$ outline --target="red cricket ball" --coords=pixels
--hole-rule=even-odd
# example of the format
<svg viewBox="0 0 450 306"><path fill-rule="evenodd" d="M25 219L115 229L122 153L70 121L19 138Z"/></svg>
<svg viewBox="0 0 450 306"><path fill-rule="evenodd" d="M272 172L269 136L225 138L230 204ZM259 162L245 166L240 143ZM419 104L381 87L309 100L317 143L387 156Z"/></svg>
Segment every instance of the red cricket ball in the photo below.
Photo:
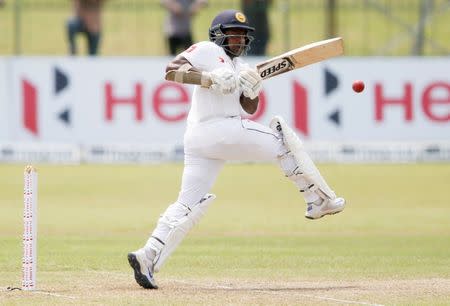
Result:
<svg viewBox="0 0 450 306"><path fill-rule="evenodd" d="M355 92L359 93L363 91L365 87L365 85L363 81L359 80L355 81L354 80L352 87Z"/></svg>

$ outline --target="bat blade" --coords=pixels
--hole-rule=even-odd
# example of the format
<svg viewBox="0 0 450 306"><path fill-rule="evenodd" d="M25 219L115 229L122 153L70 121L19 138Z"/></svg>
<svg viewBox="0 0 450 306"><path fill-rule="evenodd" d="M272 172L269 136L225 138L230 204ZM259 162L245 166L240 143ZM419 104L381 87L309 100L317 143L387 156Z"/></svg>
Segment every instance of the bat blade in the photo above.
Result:
<svg viewBox="0 0 450 306"><path fill-rule="evenodd" d="M267 79L286 72L319 62L337 56L342 55L344 51L343 46L343 40L341 37L337 37L312 43L295 49L270 59L261 63L257 64L256 68L262 79Z"/></svg>
<svg viewBox="0 0 450 306"><path fill-rule="evenodd" d="M312 43L298 48L285 53L260 63L256 65L256 69L260 75L262 79L266 79L300 68L343 54L343 40L341 37L337 37ZM206 79L201 73L193 71L181 71L171 70L166 73L165 79L171 81L188 84L202 85L202 87L209 88L212 84L211 78ZM176 74L180 80L177 80Z"/></svg>

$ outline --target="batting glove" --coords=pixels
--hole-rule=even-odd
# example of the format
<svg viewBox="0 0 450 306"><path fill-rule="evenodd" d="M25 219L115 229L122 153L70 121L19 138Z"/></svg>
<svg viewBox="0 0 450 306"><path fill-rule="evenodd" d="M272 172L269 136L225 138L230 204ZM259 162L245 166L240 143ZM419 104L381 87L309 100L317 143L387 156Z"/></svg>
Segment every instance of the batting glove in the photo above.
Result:
<svg viewBox="0 0 450 306"><path fill-rule="evenodd" d="M259 94L262 88L262 80L260 76L256 70L252 69L246 69L240 71L238 79L239 80L239 84L243 92L244 96L245 96L251 99L255 99Z"/></svg>
<svg viewBox="0 0 450 306"><path fill-rule="evenodd" d="M211 80L212 84L210 88L222 94L230 94L234 92L238 86L236 77L233 71L229 69L225 68L218 68L208 73Z"/></svg>

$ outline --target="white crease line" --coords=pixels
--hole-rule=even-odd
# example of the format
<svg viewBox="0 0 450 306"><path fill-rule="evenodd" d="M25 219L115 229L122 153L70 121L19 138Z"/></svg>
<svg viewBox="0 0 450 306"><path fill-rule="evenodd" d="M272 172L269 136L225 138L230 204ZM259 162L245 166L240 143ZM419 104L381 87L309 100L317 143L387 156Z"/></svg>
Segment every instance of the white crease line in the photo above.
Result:
<svg viewBox="0 0 450 306"><path fill-rule="evenodd" d="M304 297L312 298L316 299L332 301L341 303L356 304L360 305L381 306L385 306L382 304L377 304L365 302L354 301L348 300L344 300L333 298L323 296L307 295L308 294L294 293L297 295ZM220 285L218 286L209 286L197 285L190 283L182 281L175 281L180 283L193 285L199 287L203 289L214 289L233 290L235 289L244 290L248 289L249 290L259 291L264 293L279 294L279 292L269 291L271 290L260 289L256 289L241 287L243 288L238 288L227 286ZM278 288L281 289L283 288Z"/></svg>
<svg viewBox="0 0 450 306"><path fill-rule="evenodd" d="M17 291L25 293L40 294L52 296L57 297L59 297L71 299L76 299L76 297L65 295L54 293L46 291L27 290L23 290L19 288L14 288L13 290L5 289L2 288L0 291L3 292L11 292L17 290L15 289L20 289Z"/></svg>
<svg viewBox="0 0 450 306"><path fill-rule="evenodd" d="M57 297L59 297L71 299L76 299L76 297L65 295L54 293L43 291L29 291L27 292L40 294L47 295Z"/></svg>
<svg viewBox="0 0 450 306"><path fill-rule="evenodd" d="M297 293L297 295L305 297L323 300L336 301L334 302L353 304L363 305L378 306L385 306L381 304L376 304L365 302L354 301L348 300L344 300L333 298L332 298L321 296L310 295ZM278 293L269 291L269 293L276 294ZM258 290L259 291L261 291L268 292L263 290Z"/></svg>

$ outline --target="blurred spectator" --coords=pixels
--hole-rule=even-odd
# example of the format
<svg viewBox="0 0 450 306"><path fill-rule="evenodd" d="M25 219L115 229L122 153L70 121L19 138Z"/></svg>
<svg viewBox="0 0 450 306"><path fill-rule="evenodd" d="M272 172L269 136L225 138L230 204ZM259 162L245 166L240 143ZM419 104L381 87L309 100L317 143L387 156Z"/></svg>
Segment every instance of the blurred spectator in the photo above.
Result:
<svg viewBox="0 0 450 306"><path fill-rule="evenodd" d="M164 30L170 54L175 55L188 48L193 44L192 27L191 23L192 17L196 15L199 10L208 4L208 0L161 0L161 4L167 9L168 13L164 26Z"/></svg>
<svg viewBox="0 0 450 306"><path fill-rule="evenodd" d="M5 2L5 0L0 0L0 7L4 6Z"/></svg>
<svg viewBox="0 0 450 306"><path fill-rule="evenodd" d="M267 47L268 42L270 38L270 28L268 14L268 10L273 0L241 0L241 5L243 13L247 16L249 24L257 30L253 33L254 39L251 45L251 47L247 53L249 55L261 56L266 55Z"/></svg>
<svg viewBox="0 0 450 306"><path fill-rule="evenodd" d="M105 0L72 0L73 6L73 16L67 21L67 32L70 51L71 56L77 54L76 36L79 32L86 37L89 55L97 55L101 36L101 11Z"/></svg>

